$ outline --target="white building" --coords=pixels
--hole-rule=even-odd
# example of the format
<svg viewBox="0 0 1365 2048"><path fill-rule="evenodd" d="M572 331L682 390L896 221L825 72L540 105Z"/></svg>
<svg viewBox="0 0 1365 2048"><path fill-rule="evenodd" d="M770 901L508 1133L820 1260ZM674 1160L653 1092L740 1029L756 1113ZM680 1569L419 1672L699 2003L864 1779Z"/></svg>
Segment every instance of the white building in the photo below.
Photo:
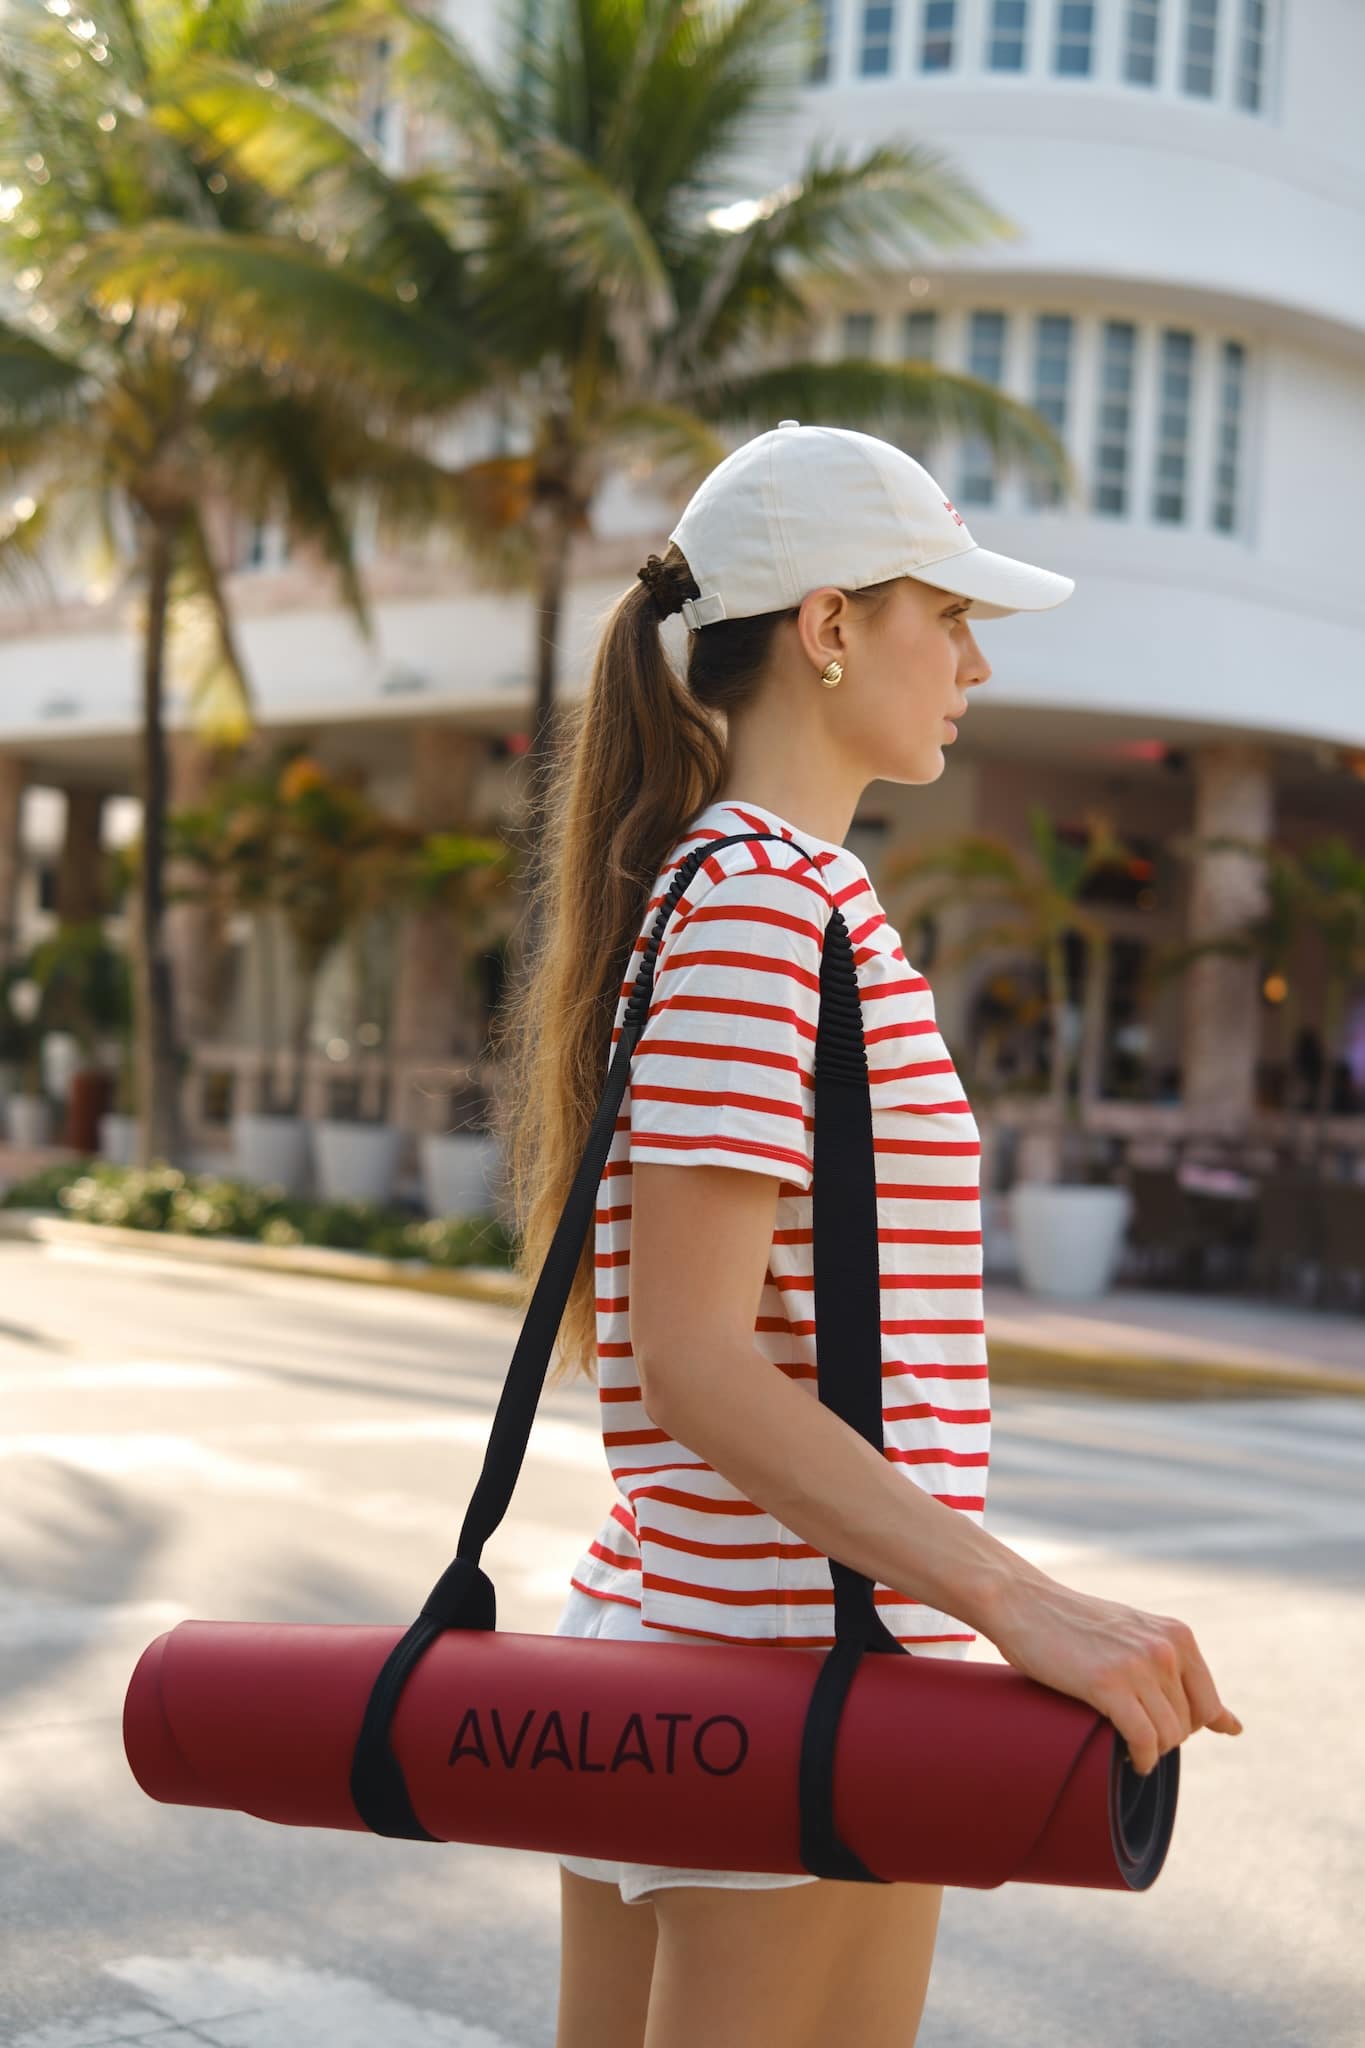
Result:
<svg viewBox="0 0 1365 2048"><path fill-rule="evenodd" d="M1078 588L1065 606L977 628L993 669L939 781L922 789L873 784L849 842L874 866L884 846L974 826L1023 838L1030 800L1075 823L1097 803L1152 862L1150 878L1107 912L1115 944L1109 1044L1144 1043L1136 1092L1169 1097L1176 1072L1185 1108L1235 1112L1273 1100L1287 1048L1255 962L1207 960L1156 1003L1133 994L1141 963L1156 939L1213 933L1255 903L1246 862L1178 858L1181 835L1227 831L1296 846L1336 829L1365 851L1365 528L1354 492L1365 441L1365 11L1356 0L826 0L827 48L767 176L786 177L817 135L860 149L892 136L931 146L1018 225L1016 238L938 247L831 308L817 336L822 351L923 357L996 383L1041 410L1063 435L1083 490L1063 505L1018 474L996 475L988 448L956 435L916 448L983 544L1074 575ZM467 800L495 810L516 758L500 742L529 722L530 603L482 594L451 572L377 563L379 642L365 647L317 581L278 559L274 535L247 536L231 588L264 727L312 738L326 758L366 763L376 795L409 809L436 731L462 760ZM42 930L66 791L104 812L108 835L135 783L137 648L126 620L74 588L58 609L0 614L0 845L22 835L15 917L22 936ZM673 522L644 479L620 479L598 504L596 541L580 549L567 637L566 695L580 690L598 616ZM947 1037L966 1053L983 963L934 983ZM460 0L459 23L477 42L489 34L494 0ZM250 1037L252 981L245 975L221 1038ZM1305 953L1301 1016L1311 1021L1318 994ZM1125 1088L1120 1068L1105 1066L1101 1092Z"/></svg>

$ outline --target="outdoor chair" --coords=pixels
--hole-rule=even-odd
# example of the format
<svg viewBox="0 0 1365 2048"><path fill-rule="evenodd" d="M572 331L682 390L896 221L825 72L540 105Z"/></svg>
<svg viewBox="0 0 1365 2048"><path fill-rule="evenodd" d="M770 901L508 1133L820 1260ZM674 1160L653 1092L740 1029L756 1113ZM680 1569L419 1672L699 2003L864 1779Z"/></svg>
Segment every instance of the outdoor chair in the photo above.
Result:
<svg viewBox="0 0 1365 2048"><path fill-rule="evenodd" d="M1251 1254L1251 1283L1260 1290L1278 1294L1288 1283L1298 1298L1302 1299L1306 1272L1310 1277L1311 1294L1316 1297L1322 1250L1322 1226L1319 1210L1323 1186L1316 1177L1298 1171L1269 1176L1260 1183L1257 1210L1257 1231Z"/></svg>
<svg viewBox="0 0 1365 2048"><path fill-rule="evenodd" d="M1323 1298L1358 1308L1365 1300L1365 1184L1323 1182L1319 1188L1320 1230L1319 1249L1321 1261Z"/></svg>
<svg viewBox="0 0 1365 2048"><path fill-rule="evenodd" d="M1139 1278L1145 1283L1172 1279L1200 1285L1204 1276L1205 1232L1173 1167L1133 1166L1128 1168L1127 1181L1133 1200L1125 1244L1137 1263Z"/></svg>

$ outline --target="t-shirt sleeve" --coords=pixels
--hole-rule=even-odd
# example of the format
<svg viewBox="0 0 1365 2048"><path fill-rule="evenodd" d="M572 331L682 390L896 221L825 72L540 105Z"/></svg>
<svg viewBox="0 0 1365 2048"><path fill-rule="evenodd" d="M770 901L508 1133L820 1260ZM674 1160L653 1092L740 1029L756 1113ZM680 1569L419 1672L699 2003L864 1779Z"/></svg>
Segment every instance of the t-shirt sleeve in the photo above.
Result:
<svg viewBox="0 0 1365 2048"><path fill-rule="evenodd" d="M801 1192L809 1192L813 1175L814 1067L823 940L834 902L819 872L804 855L774 849L771 866L729 866L707 885L704 867L666 926L655 969L649 1012L631 1061L629 1159L679 1164L718 1164L775 1175Z"/></svg>

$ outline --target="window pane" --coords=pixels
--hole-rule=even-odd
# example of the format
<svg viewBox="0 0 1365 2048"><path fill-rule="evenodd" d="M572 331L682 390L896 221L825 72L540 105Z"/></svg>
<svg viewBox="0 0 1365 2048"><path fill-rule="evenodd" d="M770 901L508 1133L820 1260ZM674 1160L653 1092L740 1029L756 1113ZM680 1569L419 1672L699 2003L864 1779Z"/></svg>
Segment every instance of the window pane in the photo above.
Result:
<svg viewBox="0 0 1365 2048"><path fill-rule="evenodd" d="M1128 479L1136 328L1132 322L1107 320L1102 328L1099 384L1102 397L1098 408L1094 452L1095 481L1091 508L1098 513L1121 515L1128 511Z"/></svg>
<svg viewBox="0 0 1365 2048"><path fill-rule="evenodd" d="M1070 382L1073 322L1069 314L1037 316L1034 329L1033 381L1032 404L1064 439L1068 416L1068 387ZM1061 496L1060 485L1051 480L1028 478L1024 495L1031 508L1038 509L1057 504Z"/></svg>

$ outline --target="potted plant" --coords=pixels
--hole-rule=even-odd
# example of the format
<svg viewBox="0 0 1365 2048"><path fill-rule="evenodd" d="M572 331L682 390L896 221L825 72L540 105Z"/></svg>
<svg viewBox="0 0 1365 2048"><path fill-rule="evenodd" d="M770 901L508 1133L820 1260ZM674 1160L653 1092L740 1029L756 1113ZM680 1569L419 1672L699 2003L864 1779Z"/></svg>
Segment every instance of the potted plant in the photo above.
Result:
<svg viewBox="0 0 1365 2048"><path fill-rule="evenodd" d="M137 1066L136 987L131 954L123 954L121 972L117 971L122 993L111 1000L106 1025L114 1044L109 1056L115 1071L112 1104L97 1120L98 1146L101 1157L115 1165L135 1165L138 1158L139 1110ZM108 901L117 906L130 902L137 885L141 843L136 838L105 852ZM135 950L138 942L137 918L127 919L127 945Z"/></svg>
<svg viewBox="0 0 1365 2048"><path fill-rule="evenodd" d="M78 1063L69 1075L64 1143L72 1149L91 1154L102 1144L101 1126L117 1084L127 1091L130 1077L133 1009L132 979L126 957L106 938L101 919L65 922L33 948L28 971L42 991L41 1016L45 1032L67 1033L77 1049Z"/></svg>
<svg viewBox="0 0 1365 2048"><path fill-rule="evenodd" d="M1127 1188L1088 1180L1081 1088L1072 1083L1096 1070L1094 1049L1104 1026L1100 1003L1107 980L1108 930L1079 900L1086 881L1102 867L1126 866L1138 856L1118 840L1103 815L1089 813L1084 845L1065 839L1043 806L1032 804L1027 815L1034 859L1026 863L1008 842L994 835L970 833L944 846L889 857L885 874L893 882L916 882L929 875L947 877L950 886L914 909L918 917L972 899L1003 905L1007 920L974 932L942 956L946 962L1013 948L1042 963L1051 1031L1046 1115L1026 1136L1020 1149L1021 1169L1009 1194L1010 1221L1020 1277L1030 1292L1074 1298L1091 1298L1108 1289L1117 1266L1132 1202ZM1072 935L1086 942L1088 962L1086 996L1078 1034L1073 1034L1067 997L1066 942Z"/></svg>
<svg viewBox="0 0 1365 2048"><path fill-rule="evenodd" d="M472 981L481 953L505 943L509 935L509 881L517 869L514 849L496 836L437 831L418 838L396 863L390 881L392 900L404 909L444 908L448 914L449 940ZM501 1180L501 1140L492 1126L487 1092L472 1081L450 1088L447 1105L450 1128L419 1133L418 1150L424 1203L430 1216L445 1217L495 1211Z"/></svg>
<svg viewBox="0 0 1365 2048"><path fill-rule="evenodd" d="M276 955L278 905L274 894L283 814L289 799L288 773L299 750L284 748L263 765L220 778L202 801L173 811L166 820L166 847L184 875L197 869L198 881L184 880L168 890L168 901L214 902L226 917L243 915L257 921L263 983L266 1054L252 1098L235 1093L231 1120L236 1166L243 1178L259 1185L279 1184L295 1195L311 1192L311 1155L307 1125L301 1113L302 1055L296 1056L290 1085L281 1091L278 1084L283 1035L280 1031ZM305 1042L312 992L311 981L298 1000ZM288 1039L296 1045L300 1028L296 1017Z"/></svg>
<svg viewBox="0 0 1365 2048"><path fill-rule="evenodd" d="M511 865L511 850L497 837L442 831L429 833L371 811L353 815L353 840L340 907L351 961L351 1001L366 1013L362 1022L349 1024L342 1042L379 1046L388 1034L387 1004L368 995L376 980L389 992L393 985L393 943L405 911L444 907L449 913L449 946L463 959L488 935L490 917L501 901L498 887ZM358 1200L357 1188L393 1180L403 1133L395 1126L360 1122L357 1107L363 1092L359 1076L339 1077L330 1090L332 1112L313 1126L321 1182ZM439 1215L489 1209L499 1147L497 1139L485 1130L419 1134L418 1152L428 1212ZM378 927L387 941L388 972L374 975L369 945ZM482 1092L466 1091L465 1105L477 1119L483 1115ZM393 1133L388 1152L373 1141L378 1127Z"/></svg>
<svg viewBox="0 0 1365 2048"><path fill-rule="evenodd" d="M4 1106L6 1135L12 1144L28 1147L44 1146L51 1141L51 1105L45 1091L42 1068L42 1048L46 1027L41 1016L43 993L40 984L29 975L26 962L14 962L6 971L4 979L4 1015L0 1030L4 1057L17 1074L18 1088L7 1093Z"/></svg>

